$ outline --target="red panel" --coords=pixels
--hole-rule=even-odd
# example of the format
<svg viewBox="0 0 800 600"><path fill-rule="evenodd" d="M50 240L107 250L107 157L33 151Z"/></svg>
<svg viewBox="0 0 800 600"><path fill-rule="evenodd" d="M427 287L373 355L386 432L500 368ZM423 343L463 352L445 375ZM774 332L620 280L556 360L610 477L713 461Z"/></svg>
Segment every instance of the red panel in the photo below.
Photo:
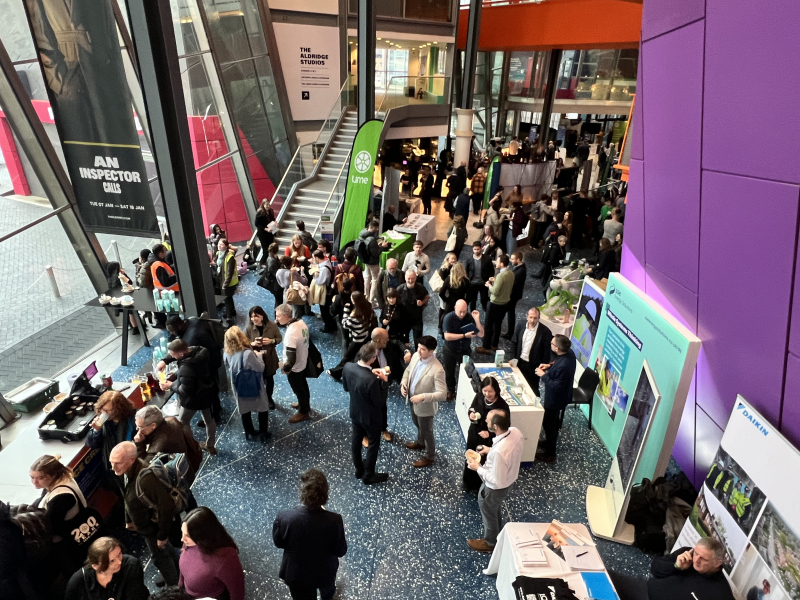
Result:
<svg viewBox="0 0 800 600"><path fill-rule="evenodd" d="M22 165L10 125L8 123L4 114L0 118L0 146L13 187L15 195L30 196L31 192Z"/></svg>
<svg viewBox="0 0 800 600"><path fill-rule="evenodd" d="M219 163L220 181L224 183L227 182L237 182L236 176L232 162L232 159L229 158Z"/></svg>
<svg viewBox="0 0 800 600"><path fill-rule="evenodd" d="M210 185L202 185L201 199L205 207L206 228L212 223L218 223L224 219L224 213L223 190L221 184L214 184Z"/></svg>
<svg viewBox="0 0 800 600"><path fill-rule="evenodd" d="M222 188L223 201L225 214L225 219L231 221L247 219L247 216L244 210L243 201L241 193L238 184L234 182L224 182L221 184Z"/></svg>
<svg viewBox="0 0 800 600"><path fill-rule="evenodd" d="M265 199L269 200L275 192L275 187L269 179L255 179L253 182L255 189L257 199L259 203Z"/></svg>
<svg viewBox="0 0 800 600"><path fill-rule="evenodd" d="M198 173L198 176L204 184L217 184L221 182L220 177L219 166L216 164L203 170Z"/></svg>
<svg viewBox="0 0 800 600"><path fill-rule="evenodd" d="M203 127L202 118L197 116L188 116L188 121L190 137L191 141L201 141L205 139L205 135L203 131Z"/></svg>
<svg viewBox="0 0 800 600"><path fill-rule="evenodd" d="M244 221L228 221L227 224L226 232L231 242L240 242L249 240L252 235L253 231L248 220Z"/></svg>
<svg viewBox="0 0 800 600"><path fill-rule="evenodd" d="M206 143L202 142L192 142L192 147L195 169L209 162L209 151Z"/></svg>

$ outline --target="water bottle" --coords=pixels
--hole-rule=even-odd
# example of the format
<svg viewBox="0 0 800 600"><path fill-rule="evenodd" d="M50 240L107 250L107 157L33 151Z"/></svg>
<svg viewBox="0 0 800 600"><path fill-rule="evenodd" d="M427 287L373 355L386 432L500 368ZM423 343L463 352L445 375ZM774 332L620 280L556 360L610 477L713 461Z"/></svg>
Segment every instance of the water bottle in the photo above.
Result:
<svg viewBox="0 0 800 600"><path fill-rule="evenodd" d="M158 289L154 289L153 292L153 296L154 300L156 303L157 304L159 299L160 299L159 291Z"/></svg>
<svg viewBox="0 0 800 600"><path fill-rule="evenodd" d="M164 302L161 298L157 298L155 301L157 312L164 312Z"/></svg>
<svg viewBox="0 0 800 600"><path fill-rule="evenodd" d="M172 302L172 307L174 312L180 312L180 306L178 298L173 295Z"/></svg>
<svg viewBox="0 0 800 600"><path fill-rule="evenodd" d="M167 337L165 336L161 338L159 343L161 348L162 356L166 355L167 351L167 344L168 346Z"/></svg>
<svg viewBox="0 0 800 600"><path fill-rule="evenodd" d="M495 360L495 368L499 368L503 367L505 354L504 350L500 349L498 349L497 351L496 349Z"/></svg>

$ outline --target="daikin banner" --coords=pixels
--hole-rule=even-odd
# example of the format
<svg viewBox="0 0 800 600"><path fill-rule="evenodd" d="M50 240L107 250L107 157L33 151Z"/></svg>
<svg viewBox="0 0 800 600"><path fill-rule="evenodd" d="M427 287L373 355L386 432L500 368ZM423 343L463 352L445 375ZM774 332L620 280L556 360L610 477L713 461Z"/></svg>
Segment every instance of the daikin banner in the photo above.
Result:
<svg viewBox="0 0 800 600"><path fill-rule="evenodd" d="M26 0L25 4L67 165L82 221L87 230L107 233L158 235L159 230L133 115L132 102L124 71L117 31L110 3L90 0Z"/></svg>
<svg viewBox="0 0 800 600"><path fill-rule="evenodd" d="M631 402L639 385L644 365L647 360L654 386L659 390L661 398L658 411L652 421L647 441L641 452L641 458L632 480L636 484L643 478L663 474L673 447L700 348L700 340L659 305L619 274L615 273L609 277L605 297L588 364L597 371L600 381L594 396L593 426L611 454L616 455L626 421L635 403Z"/></svg>
<svg viewBox="0 0 800 600"><path fill-rule="evenodd" d="M723 543L726 553L724 569L737 597L749 600L800 600L800 466L800 453L756 410L742 397L738 396L713 462L706 476L697 500L676 543L676 548L695 545L700 538L711 536Z"/></svg>

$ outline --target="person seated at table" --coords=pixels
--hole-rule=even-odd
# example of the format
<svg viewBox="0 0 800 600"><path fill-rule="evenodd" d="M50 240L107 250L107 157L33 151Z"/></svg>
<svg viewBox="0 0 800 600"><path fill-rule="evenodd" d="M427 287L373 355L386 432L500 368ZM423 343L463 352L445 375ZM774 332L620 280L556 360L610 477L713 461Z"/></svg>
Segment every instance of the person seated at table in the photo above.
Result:
<svg viewBox="0 0 800 600"><path fill-rule="evenodd" d="M383 216L383 230L386 231L393 230L395 226L403 222L395 217L396 207L391 203L387 208L387 210Z"/></svg>
<svg viewBox="0 0 800 600"><path fill-rule="evenodd" d="M422 285L424 277L431 269L431 265L429 257L423 251L423 243L419 240L415 240L413 244L413 251L406 254L403 264L402 271L407 274L411 270L416 273Z"/></svg>
<svg viewBox="0 0 800 600"><path fill-rule="evenodd" d="M396 344L409 346L410 318L406 308L399 301L399 294L395 288L390 288L386 295L386 303L380 315L379 320L380 326L388 331L390 340Z"/></svg>
<svg viewBox="0 0 800 600"><path fill-rule="evenodd" d="M729 583L722 570L725 554L725 546L714 537L702 537L693 548L684 547L664 556L655 557L651 565L651 577L647 579L628 576L609 570L608 574L621 600L673 600L698 598L704 600L733 600L734 596Z"/></svg>
<svg viewBox="0 0 800 600"><path fill-rule="evenodd" d="M182 423L175 417L165 417L160 409L151 403L136 411L135 418L137 432L133 439L137 449L137 456L149 464L157 454L162 453L170 454L181 453L186 455L189 465L187 476L190 482L194 480L203 458L202 451L191 430L184 428Z"/></svg>
<svg viewBox="0 0 800 600"><path fill-rule="evenodd" d="M602 238L599 242L599 255L596 263L586 269L586 273L595 279L603 279L608 277L610 273L616 271L616 255L614 245L606 238Z"/></svg>
<svg viewBox="0 0 800 600"><path fill-rule="evenodd" d="M144 582L143 568L138 558L123 553L121 543L113 537L103 537L90 544L86 564L72 575L67 586L65 600L101 600L105 599L126 600L148 600L150 593Z"/></svg>
<svg viewBox="0 0 800 600"><path fill-rule="evenodd" d="M356 264L356 252L352 246L345 249L343 256L344 260L336 267L334 281L341 273L346 277L340 278L340 280L344 278L352 280L354 286L353 291L364 292L364 280L362 268Z"/></svg>
<svg viewBox="0 0 800 600"><path fill-rule="evenodd" d="M486 418L490 411L495 410L504 411L511 418L510 409L507 403L501 396L501 389L497 380L493 377L484 377L481 381L479 390L475 395L468 411L470 423L467 436L467 450L476 450L477 446L491 447L497 434L489 430ZM468 464L465 460L463 475L463 488L468 491L477 492L481 484L481 479L477 472L469 468Z"/></svg>
<svg viewBox="0 0 800 600"><path fill-rule="evenodd" d="M381 271L378 277L377 283L375 284L374 301L381 310L386 306L386 299L389 289L395 289L405 281L405 275L403 271L398 268L398 260L395 258L389 258L386 262L386 268Z"/></svg>
<svg viewBox="0 0 800 600"><path fill-rule="evenodd" d="M97 415L91 422L86 444L90 449L101 448L102 459L104 468L108 469L110 453L116 445L124 441L132 441L136 432L135 417L136 409L135 405L119 391L105 391L95 403L94 409Z"/></svg>

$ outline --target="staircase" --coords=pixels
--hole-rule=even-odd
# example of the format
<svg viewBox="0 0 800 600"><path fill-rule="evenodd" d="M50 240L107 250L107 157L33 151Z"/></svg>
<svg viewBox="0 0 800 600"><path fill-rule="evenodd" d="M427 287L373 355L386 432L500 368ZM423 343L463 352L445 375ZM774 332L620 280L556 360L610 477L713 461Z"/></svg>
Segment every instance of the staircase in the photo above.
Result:
<svg viewBox="0 0 800 600"><path fill-rule="evenodd" d="M349 156L355 136L358 130L357 114L354 108L350 107L346 111L314 168L310 177L297 183L290 194L285 206L278 216L279 230L275 238L282 251L290 243L292 236L296 233L295 220L303 220L307 231L314 233L320 221L320 216L328 216L333 220L344 198L344 184L349 166ZM315 238L320 238L317 232Z"/></svg>

